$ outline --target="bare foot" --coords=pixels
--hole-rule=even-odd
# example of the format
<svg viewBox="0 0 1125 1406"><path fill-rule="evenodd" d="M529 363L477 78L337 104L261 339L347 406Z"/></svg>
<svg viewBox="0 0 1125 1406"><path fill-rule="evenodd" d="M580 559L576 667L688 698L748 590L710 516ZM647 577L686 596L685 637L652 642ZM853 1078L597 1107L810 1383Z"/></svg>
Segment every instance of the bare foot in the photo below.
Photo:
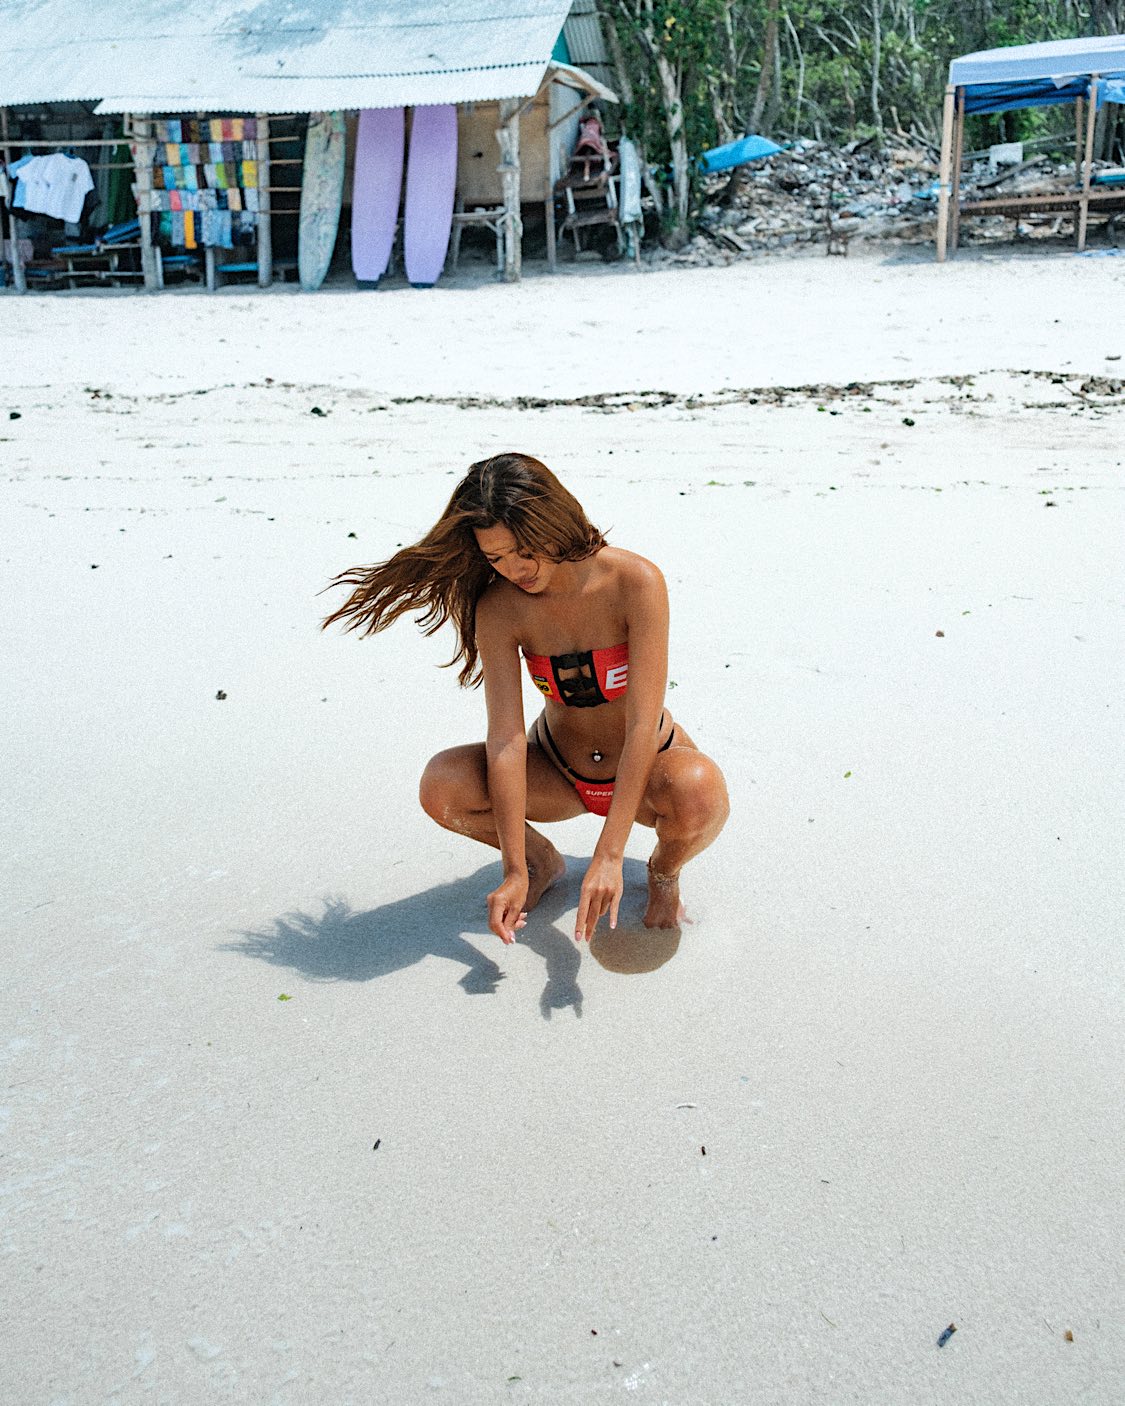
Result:
<svg viewBox="0 0 1125 1406"><path fill-rule="evenodd" d="M679 927L686 919L687 915L679 896L678 875L666 875L658 873L649 864L648 871L649 900L643 920L645 928L668 929Z"/></svg>
<svg viewBox="0 0 1125 1406"><path fill-rule="evenodd" d="M528 866L529 883L526 904L526 911L532 910L550 888L564 875L566 868L565 860L555 847L549 843L542 856L538 856L534 862L529 859Z"/></svg>

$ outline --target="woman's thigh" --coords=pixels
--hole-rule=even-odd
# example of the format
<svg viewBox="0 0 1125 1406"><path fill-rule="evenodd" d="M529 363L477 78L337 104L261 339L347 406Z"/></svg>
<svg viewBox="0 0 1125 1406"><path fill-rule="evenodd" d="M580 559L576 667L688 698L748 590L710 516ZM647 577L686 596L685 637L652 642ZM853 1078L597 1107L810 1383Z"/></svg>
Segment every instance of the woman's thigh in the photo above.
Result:
<svg viewBox="0 0 1125 1406"><path fill-rule="evenodd" d="M555 822L586 814L586 808L574 787L561 773L534 738L529 737L527 767L527 820L539 823Z"/></svg>
<svg viewBox="0 0 1125 1406"><path fill-rule="evenodd" d="M471 811L489 810L492 806L488 789L486 748L482 742L454 747L435 755L425 767L420 788L424 807L431 812L446 802ZM527 786L526 819L538 823L549 823L585 814L585 808L572 785L564 778L533 739L529 739L527 755Z"/></svg>
<svg viewBox="0 0 1125 1406"><path fill-rule="evenodd" d="M677 722L672 746L657 754L645 793L635 821L652 829L661 818L668 818L677 804L689 799L693 810L708 810L713 805L716 810L727 804L725 782L720 769L714 761L701 751Z"/></svg>

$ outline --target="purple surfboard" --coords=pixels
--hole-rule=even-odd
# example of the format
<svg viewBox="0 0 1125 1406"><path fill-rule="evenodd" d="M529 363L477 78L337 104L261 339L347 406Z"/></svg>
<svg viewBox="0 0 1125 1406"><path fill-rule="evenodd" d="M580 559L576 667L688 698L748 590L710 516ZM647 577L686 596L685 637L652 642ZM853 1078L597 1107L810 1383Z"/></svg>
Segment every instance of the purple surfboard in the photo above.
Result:
<svg viewBox="0 0 1125 1406"><path fill-rule="evenodd" d="M404 159L404 110L400 108L365 109L360 112L354 170L351 233L352 267L357 280L375 282L386 272L393 246L400 202Z"/></svg>
<svg viewBox="0 0 1125 1406"><path fill-rule="evenodd" d="M455 194L457 159L457 115L453 105L434 105L414 108L407 168L404 234L404 253L407 278L413 286L428 287L436 283L444 265L450 237Z"/></svg>

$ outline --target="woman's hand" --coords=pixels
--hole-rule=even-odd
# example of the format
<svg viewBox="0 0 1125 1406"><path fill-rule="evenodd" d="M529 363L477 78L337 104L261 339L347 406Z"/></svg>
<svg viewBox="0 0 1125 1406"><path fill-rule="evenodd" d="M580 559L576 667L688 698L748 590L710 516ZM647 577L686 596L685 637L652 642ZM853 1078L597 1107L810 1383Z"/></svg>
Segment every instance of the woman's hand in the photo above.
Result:
<svg viewBox="0 0 1125 1406"><path fill-rule="evenodd" d="M528 874L524 871L506 875L499 886L487 896L490 930L508 944L515 943L515 934L526 925L526 912L524 908L528 890Z"/></svg>
<svg viewBox="0 0 1125 1406"><path fill-rule="evenodd" d="M616 928L619 906L623 891L622 862L601 858L595 854L588 868L582 884L574 939L579 942L584 938L588 941L592 938L599 920L608 912L610 929Z"/></svg>

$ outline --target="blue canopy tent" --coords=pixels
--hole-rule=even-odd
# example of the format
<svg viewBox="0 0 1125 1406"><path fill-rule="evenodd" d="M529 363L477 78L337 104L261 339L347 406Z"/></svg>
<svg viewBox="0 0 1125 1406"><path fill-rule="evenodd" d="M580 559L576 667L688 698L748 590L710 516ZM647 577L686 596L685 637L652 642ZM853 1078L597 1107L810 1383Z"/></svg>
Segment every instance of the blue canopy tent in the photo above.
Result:
<svg viewBox="0 0 1125 1406"><path fill-rule="evenodd" d="M1094 125L1097 110L1107 102L1125 102L1125 35L1112 35L1008 47L961 56L950 63L943 113L937 243L937 261L945 261L947 247L956 250L961 214L1011 214L1032 209L1074 211L1077 215L1077 241L1080 251L1085 245L1087 222L1091 207L1111 212L1125 208L1125 193L1120 191L1091 192ZM1076 116L1076 187L1074 192L1033 195L959 203L959 187L965 116L1040 106L1074 104Z"/></svg>

